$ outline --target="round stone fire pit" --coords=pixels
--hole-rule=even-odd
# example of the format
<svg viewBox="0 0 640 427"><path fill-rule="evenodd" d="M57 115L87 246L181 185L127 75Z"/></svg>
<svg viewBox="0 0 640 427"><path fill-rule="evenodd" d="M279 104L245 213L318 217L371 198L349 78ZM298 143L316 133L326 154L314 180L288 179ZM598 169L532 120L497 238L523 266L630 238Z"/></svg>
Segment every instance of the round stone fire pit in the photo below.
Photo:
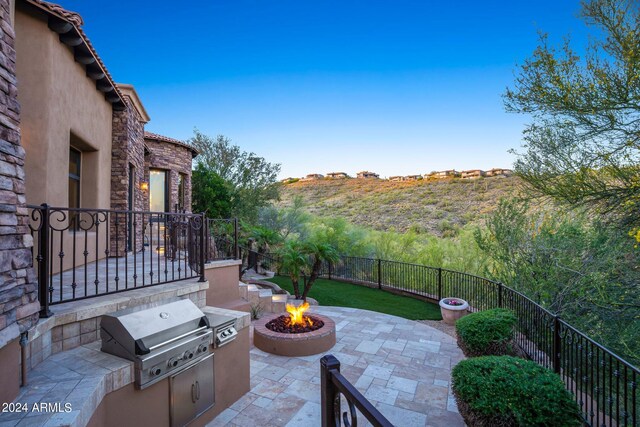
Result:
<svg viewBox="0 0 640 427"><path fill-rule="evenodd" d="M293 333L284 333L274 331L266 327L267 323L283 315L283 313L266 315L255 322L253 340L255 346L263 351L274 354L291 357L300 356L306 356L320 353L328 350L335 345L336 339L335 322L330 318L315 313L308 315L313 319L321 320L325 324L320 328L311 332Z"/></svg>

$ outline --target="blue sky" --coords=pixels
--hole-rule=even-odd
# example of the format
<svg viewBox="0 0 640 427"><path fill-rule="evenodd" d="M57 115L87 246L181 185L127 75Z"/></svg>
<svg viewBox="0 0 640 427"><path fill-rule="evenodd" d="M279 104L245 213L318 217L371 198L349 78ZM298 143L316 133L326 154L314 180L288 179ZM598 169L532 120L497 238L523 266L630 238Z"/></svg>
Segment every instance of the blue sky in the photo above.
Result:
<svg viewBox="0 0 640 427"><path fill-rule="evenodd" d="M180 139L189 139L195 126L208 135L224 134L243 149L282 164L282 177L334 171L353 173L367 168L385 176L428 172L436 169L509 167L514 159L507 151L520 146L521 132L528 118L504 112L501 95L513 80L514 67L530 55L537 43L537 30L548 31L556 43L566 34L583 40L586 26L578 19L579 1L538 0L534 2L490 1L427 2L423 0L367 1L274 1L218 0L185 2L153 1L60 0L62 5L83 15L86 31L116 81L134 84L151 118L146 129Z"/></svg>

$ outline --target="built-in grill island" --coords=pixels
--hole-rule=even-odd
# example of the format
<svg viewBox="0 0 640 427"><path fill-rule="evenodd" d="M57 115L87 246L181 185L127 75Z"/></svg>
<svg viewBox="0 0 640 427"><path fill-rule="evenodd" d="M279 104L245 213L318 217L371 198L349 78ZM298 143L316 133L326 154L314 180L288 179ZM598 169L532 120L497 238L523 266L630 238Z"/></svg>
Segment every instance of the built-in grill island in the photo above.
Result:
<svg viewBox="0 0 640 427"><path fill-rule="evenodd" d="M136 388L143 389L199 361L209 355L213 341L213 335L208 319L191 300L185 299L141 310L138 308L122 310L102 317L100 330L102 343L102 351L134 361L135 382Z"/></svg>
<svg viewBox="0 0 640 427"><path fill-rule="evenodd" d="M205 315L189 298L168 303L145 308L137 307L102 316L100 331L103 351L130 360L134 362L135 386L139 393L145 393L144 389L168 378L170 394L169 402L171 426L184 426L212 407L215 401L214 356L214 349L227 344L234 340L238 334L235 328L235 318L209 312Z"/></svg>

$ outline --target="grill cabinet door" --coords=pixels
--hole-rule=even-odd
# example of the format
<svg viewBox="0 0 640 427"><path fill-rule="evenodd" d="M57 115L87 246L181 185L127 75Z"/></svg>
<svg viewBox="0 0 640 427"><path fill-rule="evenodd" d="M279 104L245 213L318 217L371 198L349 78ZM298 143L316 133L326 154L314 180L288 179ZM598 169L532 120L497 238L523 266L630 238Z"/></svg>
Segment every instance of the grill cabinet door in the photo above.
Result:
<svg viewBox="0 0 640 427"><path fill-rule="evenodd" d="M171 426L176 427L185 426L214 405L214 396L213 353L207 357L207 358L171 377L170 387L171 399L170 405L171 421Z"/></svg>

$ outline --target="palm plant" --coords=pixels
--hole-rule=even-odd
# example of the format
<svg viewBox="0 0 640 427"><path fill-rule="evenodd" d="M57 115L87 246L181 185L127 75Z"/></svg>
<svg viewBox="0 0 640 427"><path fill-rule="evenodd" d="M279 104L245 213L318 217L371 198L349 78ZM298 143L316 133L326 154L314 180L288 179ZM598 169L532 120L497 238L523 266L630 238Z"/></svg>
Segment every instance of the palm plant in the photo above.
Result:
<svg viewBox="0 0 640 427"><path fill-rule="evenodd" d="M294 292L296 298L300 298L299 282L302 275L304 275L308 261L306 256L303 251L303 245L297 241L288 241L278 253L279 265L279 270L286 272L290 279L291 279Z"/></svg>
<svg viewBox="0 0 640 427"><path fill-rule="evenodd" d="M300 242L302 241L293 240L287 242L279 252L279 266L280 270L285 272L290 277L296 299L301 299L305 302L311 288L319 276L324 262L331 263L337 261L339 257L335 248L331 245L327 243L320 243L312 241ZM300 283L302 278L303 284L301 294Z"/></svg>

